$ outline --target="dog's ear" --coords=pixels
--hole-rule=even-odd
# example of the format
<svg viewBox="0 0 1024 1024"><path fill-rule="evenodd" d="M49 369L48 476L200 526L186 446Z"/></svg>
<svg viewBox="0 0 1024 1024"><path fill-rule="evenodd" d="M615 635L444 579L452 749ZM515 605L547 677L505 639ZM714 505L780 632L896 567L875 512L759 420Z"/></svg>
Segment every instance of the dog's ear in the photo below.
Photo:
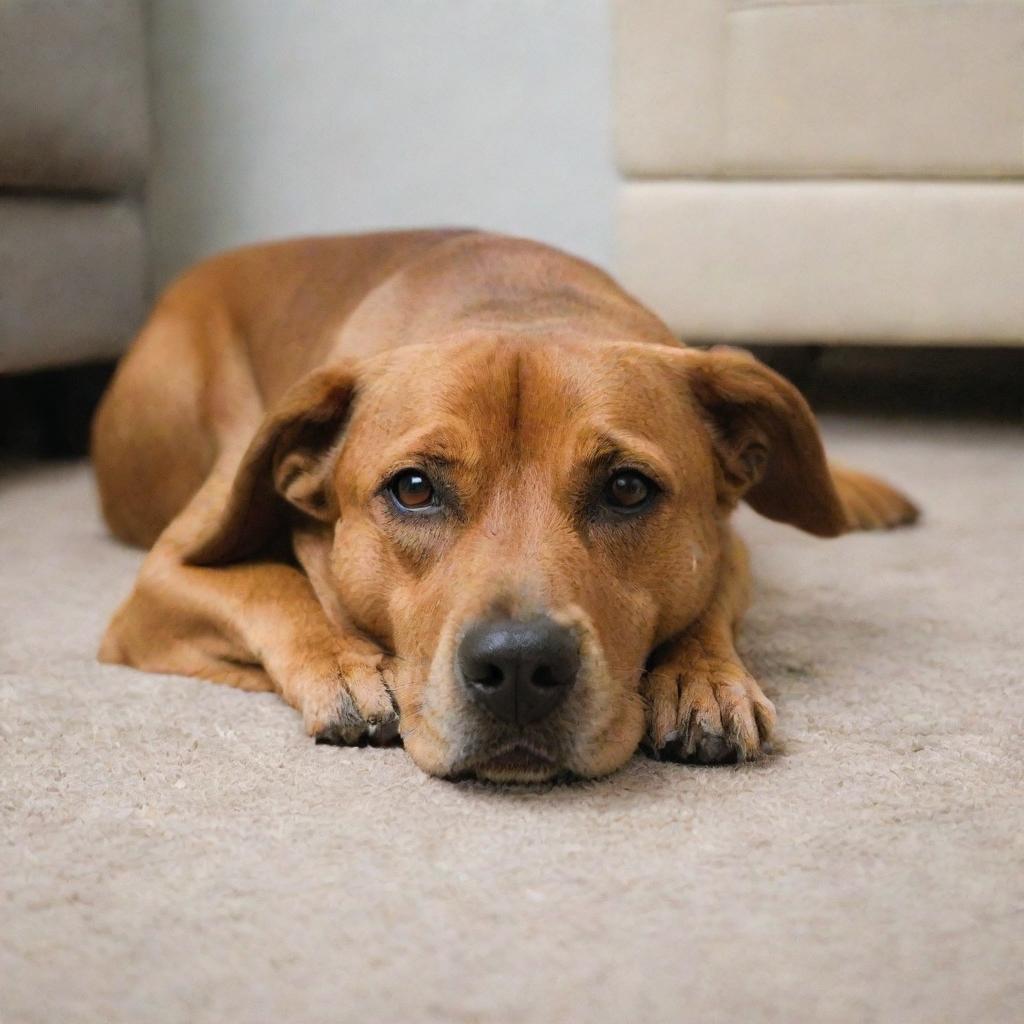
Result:
<svg viewBox="0 0 1024 1024"><path fill-rule="evenodd" d="M691 390L709 426L718 463L720 498L731 505L742 499L767 518L787 523L818 536L837 536L848 528L847 518L830 473L814 417L807 403L794 386L745 351L721 347L705 351L688 349L681 353L683 367Z"/></svg>
<svg viewBox="0 0 1024 1024"><path fill-rule="evenodd" d="M265 417L247 449L223 498L215 496L206 527L185 552L185 561L195 565L210 565L240 560L257 552L287 520L288 505L313 518L329 523L337 514L330 479L337 444L354 394L354 375L350 367L331 366L314 372L294 385Z"/></svg>

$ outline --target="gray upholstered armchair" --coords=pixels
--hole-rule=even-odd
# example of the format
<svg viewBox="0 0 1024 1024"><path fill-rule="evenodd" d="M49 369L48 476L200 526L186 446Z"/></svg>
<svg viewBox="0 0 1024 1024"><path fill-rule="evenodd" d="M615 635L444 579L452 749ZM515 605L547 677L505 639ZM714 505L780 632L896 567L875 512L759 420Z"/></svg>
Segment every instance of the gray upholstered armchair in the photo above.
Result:
<svg viewBox="0 0 1024 1024"><path fill-rule="evenodd" d="M117 355L141 320L146 300L146 247L139 193L145 177L149 150L146 77L142 3L132 0L5 0L0 5L0 374L96 360Z"/></svg>

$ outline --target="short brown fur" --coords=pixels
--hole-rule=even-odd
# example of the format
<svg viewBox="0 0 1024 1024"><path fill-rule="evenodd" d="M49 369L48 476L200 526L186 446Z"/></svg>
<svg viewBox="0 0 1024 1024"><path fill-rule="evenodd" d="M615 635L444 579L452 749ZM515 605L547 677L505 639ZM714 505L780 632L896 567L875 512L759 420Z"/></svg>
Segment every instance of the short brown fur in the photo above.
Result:
<svg viewBox="0 0 1024 1024"><path fill-rule="evenodd" d="M764 515L822 536L910 523L917 512L905 497L872 477L828 465L808 406L793 387L744 352L681 348L662 323L593 266L536 243L470 231L426 231L301 240L237 250L201 264L168 289L119 368L94 422L93 454L104 515L117 536L150 549L130 596L114 616L102 643L100 659L278 693L301 712L309 735L332 742L391 742L399 731L410 756L431 774L531 780L566 772L593 777L622 766L644 738L665 756L709 762L759 756L770 743L776 712L734 650L734 634L749 591L746 552L729 527L729 514L742 499ZM536 734L552 764L520 770L488 768L490 754L511 741L461 698L453 667L454 648L467 623L492 615L526 616L542 611L577 635L584 668L567 708ZM413 526L389 511L381 486L391 473L427 461L442 468L454 496L450 515ZM582 510L595 479L624 460L657 480L662 492L650 512L627 523L605 521Z"/></svg>

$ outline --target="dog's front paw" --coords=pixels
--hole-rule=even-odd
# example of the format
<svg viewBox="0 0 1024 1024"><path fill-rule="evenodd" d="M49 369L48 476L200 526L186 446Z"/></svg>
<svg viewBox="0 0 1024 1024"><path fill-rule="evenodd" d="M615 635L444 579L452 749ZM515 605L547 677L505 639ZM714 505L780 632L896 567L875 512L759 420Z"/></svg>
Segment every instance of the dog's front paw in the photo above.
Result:
<svg viewBox="0 0 1024 1024"><path fill-rule="evenodd" d="M341 655L328 667L324 667L304 689L302 711L306 731L319 744L362 746L386 746L397 742L399 737L399 716L384 676L382 656L356 657Z"/></svg>
<svg viewBox="0 0 1024 1024"><path fill-rule="evenodd" d="M700 659L685 667L668 665L660 667L648 675L645 688L648 705L648 745L662 759L705 764L715 764L756 759L769 751L776 718L774 706L754 679L737 662Z"/></svg>

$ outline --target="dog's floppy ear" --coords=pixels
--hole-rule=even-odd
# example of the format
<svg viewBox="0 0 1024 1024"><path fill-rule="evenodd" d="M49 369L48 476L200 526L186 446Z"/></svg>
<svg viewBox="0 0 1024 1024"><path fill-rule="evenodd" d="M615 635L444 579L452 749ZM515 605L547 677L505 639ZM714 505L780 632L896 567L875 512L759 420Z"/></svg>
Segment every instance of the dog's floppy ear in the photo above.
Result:
<svg viewBox="0 0 1024 1024"><path fill-rule="evenodd" d="M314 372L294 385L265 417L242 458L225 497L212 512L207 526L185 552L185 560L194 565L208 565L237 561L255 553L285 523L289 504L309 516L329 523L337 514L329 484L335 447L350 406L354 390L354 376L350 367L332 366Z"/></svg>
<svg viewBox="0 0 1024 1024"><path fill-rule="evenodd" d="M742 498L765 517L787 523L818 536L837 536L848 528L847 517L832 480L814 417L807 403L792 384L744 351L721 347L705 351L689 349L682 353L687 380L710 428L720 471L721 498L732 504Z"/></svg>

